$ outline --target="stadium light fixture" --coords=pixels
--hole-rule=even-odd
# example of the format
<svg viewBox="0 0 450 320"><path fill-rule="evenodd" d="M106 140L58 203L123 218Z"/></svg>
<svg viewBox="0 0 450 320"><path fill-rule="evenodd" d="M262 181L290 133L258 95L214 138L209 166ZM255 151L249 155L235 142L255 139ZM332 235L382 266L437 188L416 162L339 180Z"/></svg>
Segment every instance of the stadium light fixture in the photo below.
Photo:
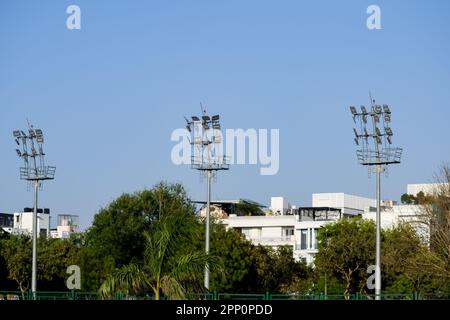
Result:
<svg viewBox="0 0 450 320"><path fill-rule="evenodd" d="M386 167L391 164L400 164L403 149L399 148L391 147L392 141L392 132L391 128L385 125L391 121L391 111L385 103L382 108L370 97L372 107L370 114L363 105L360 114L350 106L350 110L354 121L358 120L364 134L360 134L354 129L355 137L354 139L357 146L361 144L361 148L357 148L357 156L359 163L369 167L370 173L375 166L376 171L376 194L377 202L376 225L376 250L375 289L375 296L378 301L381 297L381 172L386 170ZM372 133L369 134L367 127L367 117L372 118ZM385 135L380 130L376 125L382 119L384 120ZM383 148L383 139L389 143L389 147L385 142ZM373 138L369 140L369 136Z"/></svg>
<svg viewBox="0 0 450 320"><path fill-rule="evenodd" d="M33 296L33 299L36 299L37 281L37 221L38 199L38 194L39 188L43 180L53 180L55 175L56 167L45 165L44 156L45 155L42 150L43 138L42 130L38 129L35 130L31 124L28 129L29 135L26 135L24 131L14 130L13 133L16 143L21 139L22 145L22 151L16 148L16 153L23 160L24 166L20 168L20 177L22 180L26 180L34 185L34 208L32 222L32 277L31 288ZM35 150L36 143L39 147L39 153Z"/></svg>
<svg viewBox="0 0 450 320"><path fill-rule="evenodd" d="M207 193L206 210L205 233L205 252L209 255L210 247L210 223L211 181L213 176L217 171L229 169L229 159L225 155L221 155L219 151L221 141L220 136L214 130L220 130L221 128L218 114L211 117L206 114L206 110L202 109L202 114L201 118L202 126L194 125L200 121L199 116L192 116L192 122L188 122L187 127L191 137L191 168L198 170L203 174L206 174L207 180ZM210 273L209 266L206 264L205 269L204 286L208 291L210 287ZM211 126L213 130L210 130Z"/></svg>

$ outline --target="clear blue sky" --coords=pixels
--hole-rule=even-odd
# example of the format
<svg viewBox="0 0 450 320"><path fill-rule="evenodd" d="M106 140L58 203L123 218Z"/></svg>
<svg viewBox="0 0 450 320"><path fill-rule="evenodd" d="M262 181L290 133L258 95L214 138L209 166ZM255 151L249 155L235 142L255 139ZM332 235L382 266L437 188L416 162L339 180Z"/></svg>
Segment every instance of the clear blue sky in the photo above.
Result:
<svg viewBox="0 0 450 320"><path fill-rule="evenodd" d="M198 113L200 100L213 113L221 113L224 128L280 128L280 172L274 176L260 176L258 166L233 166L230 171L219 174L218 183L213 185L213 198L220 199L244 197L268 204L270 196L285 195L295 205L310 205L312 192L343 192L366 196L374 195L374 179L368 180L366 169L356 162L349 105L368 104L368 90L381 103L389 103L393 112L394 142L405 149L402 164L391 168L388 180L384 179L383 197L397 199L405 192L407 183L430 182L441 163L450 160L450 1L180 1L13 1L0 2L0 212L12 212L32 204L32 194L18 175L20 160L16 157L12 129L26 127L26 118L45 130L48 163L57 166L56 180L45 184L40 203L54 212L80 214L83 228L89 227L94 213L120 194L150 187L161 179L184 183L193 199L204 198L206 183L201 183L198 173L185 166L174 166L170 160L171 132L184 124L183 116ZM371 3L381 6L382 30L369 31L366 27L366 9ZM66 25L66 7L75 3L81 7L81 30L67 30Z"/></svg>

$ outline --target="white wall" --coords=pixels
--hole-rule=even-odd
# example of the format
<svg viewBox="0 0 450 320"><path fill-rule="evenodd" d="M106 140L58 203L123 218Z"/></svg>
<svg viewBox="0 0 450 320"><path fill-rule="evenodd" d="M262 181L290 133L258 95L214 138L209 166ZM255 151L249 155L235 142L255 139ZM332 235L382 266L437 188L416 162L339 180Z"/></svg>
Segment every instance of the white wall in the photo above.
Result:
<svg viewBox="0 0 450 320"><path fill-rule="evenodd" d="M14 228L17 233L27 233L32 234L32 224L33 212L21 212L19 213L14 213ZM50 227L50 214L38 213L37 216L38 216L37 223L38 237L39 237L41 229L45 229L47 237L49 235Z"/></svg>
<svg viewBox="0 0 450 320"><path fill-rule="evenodd" d="M226 219L221 220L222 223L226 225L227 228L233 228L242 230L242 233L246 235L246 238L256 244L266 245L274 247L285 245L294 245L294 236L285 237L284 233L284 229L289 228L293 229L296 222L295 216L236 216L232 215Z"/></svg>
<svg viewBox="0 0 450 320"><path fill-rule="evenodd" d="M362 214L365 208L371 206L376 206L376 200L374 199L357 196L348 194L340 193L314 193L312 196L312 207L331 207L341 209L342 213L347 215L351 215Z"/></svg>
<svg viewBox="0 0 450 320"><path fill-rule="evenodd" d="M248 227L279 227L290 226L294 227L296 221L295 216L291 215L287 216L235 216L231 215L228 219L223 219L222 222L228 226L233 228Z"/></svg>
<svg viewBox="0 0 450 320"><path fill-rule="evenodd" d="M335 221L330 220L328 221L298 221L295 227L295 237L294 258L298 260L305 259L307 264L313 264L314 258L318 251L318 244L316 240L318 234L318 230L324 226ZM302 230L306 230L306 249L302 249L301 234Z"/></svg>
<svg viewBox="0 0 450 320"><path fill-rule="evenodd" d="M423 223L423 217L421 213L422 207L418 205L397 205L390 208L386 208L380 212L381 220L381 227L384 229L388 229L396 226L401 223L409 223L416 231L418 235L424 243L429 243L429 227ZM367 212L362 215L364 219L376 220L376 212Z"/></svg>
<svg viewBox="0 0 450 320"><path fill-rule="evenodd" d="M286 214L287 210L291 207L290 206L286 197L271 197L271 204L270 208L273 212L275 215L278 210L282 215Z"/></svg>
<svg viewBox="0 0 450 320"><path fill-rule="evenodd" d="M413 195L416 196L419 192L423 192L425 194L432 194L445 184L434 183L430 183L428 184L407 184L407 194Z"/></svg>

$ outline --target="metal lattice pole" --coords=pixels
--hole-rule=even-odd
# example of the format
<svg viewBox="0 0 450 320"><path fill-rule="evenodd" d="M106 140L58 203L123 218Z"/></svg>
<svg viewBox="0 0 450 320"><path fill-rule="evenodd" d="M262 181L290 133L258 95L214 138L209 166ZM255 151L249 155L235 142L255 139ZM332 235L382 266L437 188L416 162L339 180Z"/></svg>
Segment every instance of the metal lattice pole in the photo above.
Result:
<svg viewBox="0 0 450 320"><path fill-rule="evenodd" d="M375 265L376 263L375 274L375 294L376 300L380 300L381 296L381 172L382 168L380 164L376 168L377 172L376 177L376 199L377 203L376 222L376 260Z"/></svg>
<svg viewBox="0 0 450 320"><path fill-rule="evenodd" d="M34 206L32 226L32 290L33 300L37 299L36 298L37 284L37 230L38 226L37 225L38 203L38 198L39 180L34 180Z"/></svg>
<svg viewBox="0 0 450 320"><path fill-rule="evenodd" d="M376 253L375 262L375 294L376 300L381 300L381 218L381 173L387 165L400 163L402 148L391 148L393 132L389 125L391 121L391 112L388 105L379 106L371 97L371 110L367 111L366 107L362 105L359 113L354 106L350 106L350 110L352 114L354 122L359 121L361 132L354 128L353 130L355 135L354 142L358 145L362 144L362 148L357 150L357 157L360 164L369 166L370 168L375 167L376 171L376 242L375 249ZM369 133L366 126L368 117L371 119L373 131ZM376 124L382 124L384 128L383 134ZM373 146L370 145L369 141L373 141Z"/></svg>
<svg viewBox="0 0 450 320"><path fill-rule="evenodd" d="M207 174L207 193L206 222L205 243L205 251L207 255L209 255L210 247L210 212L211 190L211 185L212 171L208 169ZM206 289L209 290L210 284L209 286L210 275L209 266L210 265L206 264L205 269L205 279L204 284Z"/></svg>
<svg viewBox="0 0 450 320"><path fill-rule="evenodd" d="M221 128L219 120L219 115L215 115L211 117L206 114L206 110L202 110L202 117L192 116L191 120L185 119L187 123L186 128L190 134L191 152L191 167L204 173L206 172L207 178L207 193L206 208L205 231L205 253L209 256L210 248L210 214L211 190L212 176L214 171L225 170L229 170L229 165L227 157L222 155L218 152L222 142ZM210 272L209 265L205 264L204 285L208 291L210 287Z"/></svg>
<svg viewBox="0 0 450 320"><path fill-rule="evenodd" d="M38 194L41 181L54 179L56 168L51 166L46 166L44 160L45 153L43 151L43 145L44 141L43 134L41 129L34 129L32 125L28 127L28 134L21 130L14 130L13 134L16 144L20 146L22 143L22 150L16 149L18 156L24 160L24 166L20 168L20 177L22 180L26 180L33 184L34 188L34 207L32 221L32 274L31 289L33 299L36 299L37 287L37 242L38 220Z"/></svg>

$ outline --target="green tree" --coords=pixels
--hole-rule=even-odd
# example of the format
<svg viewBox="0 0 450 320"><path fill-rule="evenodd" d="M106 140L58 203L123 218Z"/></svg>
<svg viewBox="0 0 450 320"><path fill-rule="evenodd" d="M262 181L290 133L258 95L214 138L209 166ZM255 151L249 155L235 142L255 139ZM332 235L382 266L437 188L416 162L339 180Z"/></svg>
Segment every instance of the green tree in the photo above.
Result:
<svg viewBox="0 0 450 320"><path fill-rule="evenodd" d="M212 223L211 228L211 253L218 258L222 269L211 273L211 280L210 287L211 291L224 292L244 293L248 292L255 287L256 281L251 271L253 264L252 254L253 246L244 236L233 229L227 230L221 223ZM202 236L197 246L198 250L204 250L204 236Z"/></svg>
<svg viewBox="0 0 450 320"><path fill-rule="evenodd" d="M263 216L264 214L259 205L255 203L246 201L245 200L241 200L240 202L235 205L235 207L237 215L242 216Z"/></svg>
<svg viewBox="0 0 450 320"><path fill-rule="evenodd" d="M120 268L111 274L103 283L100 288L100 292L103 297L110 297L113 293L121 292L132 295L141 295L151 291L155 299L159 299L161 294L169 298L184 298L187 292L195 289L203 291L202 284L204 268L207 263L212 271L218 267L217 259L212 255L206 255L203 250L196 250L191 244L195 242L200 229L199 221L195 216L191 207L186 207L183 202L173 198L172 201L165 201L162 205L163 211L158 221L153 223L145 235L145 247L142 263L131 263Z"/></svg>
<svg viewBox="0 0 450 320"><path fill-rule="evenodd" d="M410 224L402 223L383 231L382 254L382 261L383 283L389 292L402 289L396 293L409 292L419 292L425 287L429 285L430 280L430 275L425 269L414 267L421 264L422 256L421 252L428 249L421 241L416 232Z"/></svg>
<svg viewBox="0 0 450 320"><path fill-rule="evenodd" d="M272 292L285 293L296 292L300 290L299 288L307 286L307 280L310 270L305 263L294 260L293 255L292 248L288 246L281 246L276 250L269 247L258 245L254 245L235 229L226 229L225 226L218 222L212 224L211 231L211 253L218 257L222 270L211 273L211 290L216 292L239 293L259 293ZM200 237L202 242L197 245L198 248L204 250L204 237Z"/></svg>
<svg viewBox="0 0 450 320"><path fill-rule="evenodd" d="M448 164L444 164L441 168L435 179L437 184L435 189L432 193L422 197L419 215L420 226L428 232L428 236L424 239L429 242L429 250L423 249L418 251L421 255L420 259L416 259L416 263L413 265L418 271L425 270L430 274L434 274L434 280L443 283L446 287L450 282L450 168Z"/></svg>
<svg viewBox="0 0 450 320"><path fill-rule="evenodd" d="M366 270L369 265L372 265L375 260L375 226L374 222L357 218L351 219L343 219L319 229L318 239L319 245L319 250L315 258L315 265L318 271L342 279L344 286L344 294L347 299L351 293L365 291Z"/></svg>
<svg viewBox="0 0 450 320"><path fill-rule="evenodd" d="M9 239L10 235L7 232L0 228L0 290L16 290L15 285L13 281L8 278L8 270L6 262L4 257L2 253L3 251L3 241Z"/></svg>
<svg viewBox="0 0 450 320"><path fill-rule="evenodd" d="M413 204L414 204L415 200L413 195L410 195L406 193L404 194L402 194L401 199L401 203L404 204L408 205Z"/></svg>
<svg viewBox="0 0 450 320"><path fill-rule="evenodd" d="M194 209L187 196L186 192L181 184L169 184L165 182L160 182L151 189L122 195L96 214L92 226L80 240L82 244L82 249L80 255L80 266L83 272L82 283L83 288L87 290L97 290L100 285L113 270L130 263L139 264L143 263L146 240L144 234L159 217L176 209L181 209L187 212L194 213Z"/></svg>
<svg viewBox="0 0 450 320"><path fill-rule="evenodd" d="M258 287L254 289L261 292L284 293L301 292L306 290L306 288L309 284L307 280L310 271L305 262L295 260L293 256L293 248L290 246L280 246L276 249L268 247L257 246L254 249L255 262L258 278Z"/></svg>
<svg viewBox="0 0 450 320"><path fill-rule="evenodd" d="M5 260L8 273L8 278L16 282L18 288L23 293L29 289L31 278L32 246L30 237L24 236L11 236L7 239L2 240L1 249L2 250L1 254Z"/></svg>
<svg viewBox="0 0 450 320"><path fill-rule="evenodd" d="M46 290L50 291L65 290L67 289L65 283L66 279L68 276L66 272L68 266L75 264L79 265L79 248L69 239L39 239L38 244L38 280L40 280L38 284L39 290Z"/></svg>

